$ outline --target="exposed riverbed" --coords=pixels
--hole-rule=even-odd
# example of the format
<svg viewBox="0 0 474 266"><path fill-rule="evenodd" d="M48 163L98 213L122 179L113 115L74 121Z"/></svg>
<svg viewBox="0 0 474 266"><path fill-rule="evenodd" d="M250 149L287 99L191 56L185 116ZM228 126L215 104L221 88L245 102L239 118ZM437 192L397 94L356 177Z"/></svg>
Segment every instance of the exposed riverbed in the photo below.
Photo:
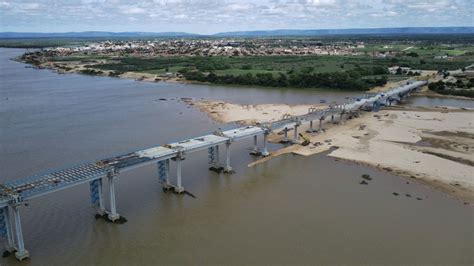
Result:
<svg viewBox="0 0 474 266"><path fill-rule="evenodd" d="M473 222L473 208L417 181L407 183L404 178L382 171L329 157L323 154L307 157L287 154L254 167L246 167L255 159L248 154L251 141L233 144L231 162L237 173L232 175L216 174L207 170L207 155L205 151L189 155L183 164L183 185L198 198L162 192L157 179L156 167L151 166L124 173L119 176L116 190L118 212L129 220L121 226L94 219L94 209L89 202L89 189L86 185L36 199L21 208L26 247L33 257L27 263L42 265L89 264L277 264L472 264ZM355 93L308 90L284 90L141 82L116 78L84 76L73 74L60 75L49 70L37 70L8 59L20 55L25 50L0 48L0 181L29 176L48 169L74 164L209 133L217 129L234 126L213 121L205 114L185 104L181 98L216 100L247 104L267 103L304 104L338 101L360 94ZM0 259L2 265L18 264L13 257ZM369 174L372 179L365 185L360 185L362 174ZM270 149L276 150L282 145L271 145Z"/></svg>

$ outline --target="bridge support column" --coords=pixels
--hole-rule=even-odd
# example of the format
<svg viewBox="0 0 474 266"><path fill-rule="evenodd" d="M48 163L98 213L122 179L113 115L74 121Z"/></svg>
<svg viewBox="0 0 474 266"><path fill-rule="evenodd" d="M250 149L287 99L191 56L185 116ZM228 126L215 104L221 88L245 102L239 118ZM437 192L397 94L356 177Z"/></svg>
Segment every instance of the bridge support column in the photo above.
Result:
<svg viewBox="0 0 474 266"><path fill-rule="evenodd" d="M280 142L280 143L285 144L289 142L290 142L288 138L288 131L289 131L287 127L285 127L283 131L284 133L284 137ZM265 136L266 132L264 135L265 140L266 139Z"/></svg>
<svg viewBox="0 0 474 266"><path fill-rule="evenodd" d="M323 122L324 118L320 118L319 121L319 132L321 133L323 129L322 124L322 120Z"/></svg>
<svg viewBox="0 0 474 266"><path fill-rule="evenodd" d="M98 179L98 206L99 208L98 213L101 215L105 214L105 207L104 200L103 189L103 185L102 178L100 179Z"/></svg>
<svg viewBox="0 0 474 266"><path fill-rule="evenodd" d="M115 178L115 177L113 174L109 174L108 179L109 192L110 200L110 210L108 214L108 219L112 221L113 222L119 219L120 217L116 210L115 188L114 184Z"/></svg>
<svg viewBox="0 0 474 266"><path fill-rule="evenodd" d="M310 128L305 132L309 133L313 133L317 131L315 129L314 131L313 124L313 120L311 120L310 123Z"/></svg>
<svg viewBox="0 0 474 266"><path fill-rule="evenodd" d="M263 150L261 154L265 157L269 155L268 149L267 145L268 147L268 139L267 141L268 135L270 133L266 132L265 132L263 136ZM285 135L287 131L285 129Z"/></svg>
<svg viewBox="0 0 474 266"><path fill-rule="evenodd" d="M331 123L334 123L334 115L331 115Z"/></svg>
<svg viewBox="0 0 474 266"><path fill-rule="evenodd" d="M158 162L158 172L160 183L161 183L164 190L168 190L171 189L172 185L170 181L169 175L170 167L170 163L169 159L166 159L166 160Z"/></svg>
<svg viewBox="0 0 474 266"><path fill-rule="evenodd" d="M15 205L13 206L12 207L13 215L15 226L17 245L17 250L15 254L15 257L20 261L21 261L28 258L29 256L29 252L25 249L24 244L21 222L19 208L18 210L19 205Z"/></svg>
<svg viewBox="0 0 474 266"><path fill-rule="evenodd" d="M6 206L0 209L0 232L3 237L6 237L7 241L5 248L7 252L12 253L16 250L15 242L13 232L10 214L10 206Z"/></svg>
<svg viewBox="0 0 474 266"><path fill-rule="evenodd" d="M224 173L233 173L235 172L230 165L230 147L231 143L230 140L226 142L226 164L224 169Z"/></svg>
<svg viewBox="0 0 474 266"><path fill-rule="evenodd" d="M184 192L184 188L182 185L182 160L183 158L181 154L178 154L177 158L176 156L176 165L177 169L176 171L177 179L177 183L174 189L176 193L182 193Z"/></svg>
<svg viewBox="0 0 474 266"><path fill-rule="evenodd" d="M219 173L224 169L220 164L219 146L217 145L213 147L211 147L208 149L209 157L209 164L211 164L209 170Z"/></svg>
<svg viewBox="0 0 474 266"><path fill-rule="evenodd" d="M258 136L256 135L255 134L253 138L254 142L254 147L252 151L249 153L252 155L258 156L261 155L261 151L258 148L257 139L258 141Z"/></svg>
<svg viewBox="0 0 474 266"><path fill-rule="evenodd" d="M292 141L293 143L297 143L299 139L298 132L298 126L300 126L295 124L294 129L294 136Z"/></svg>

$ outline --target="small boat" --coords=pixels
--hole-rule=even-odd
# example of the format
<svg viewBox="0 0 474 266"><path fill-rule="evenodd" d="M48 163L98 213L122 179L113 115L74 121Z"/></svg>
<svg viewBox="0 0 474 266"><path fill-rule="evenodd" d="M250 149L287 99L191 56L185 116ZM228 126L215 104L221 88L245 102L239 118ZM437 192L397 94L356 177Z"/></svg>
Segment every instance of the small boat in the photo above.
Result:
<svg viewBox="0 0 474 266"><path fill-rule="evenodd" d="M321 103L326 103L326 100L325 99L321 99L320 102Z"/></svg>

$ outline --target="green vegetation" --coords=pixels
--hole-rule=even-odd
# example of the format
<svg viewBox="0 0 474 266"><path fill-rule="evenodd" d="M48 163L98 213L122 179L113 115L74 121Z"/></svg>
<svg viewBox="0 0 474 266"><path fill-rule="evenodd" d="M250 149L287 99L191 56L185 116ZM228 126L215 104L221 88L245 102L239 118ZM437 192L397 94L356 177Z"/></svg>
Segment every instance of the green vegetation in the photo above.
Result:
<svg viewBox="0 0 474 266"><path fill-rule="evenodd" d="M440 94L447 95L465 96L466 97L474 98L474 79L471 79L466 83L458 79L457 82L453 83L440 81L428 84L428 88L431 90Z"/></svg>
<svg viewBox="0 0 474 266"><path fill-rule="evenodd" d="M473 61L474 56L457 58L452 60L447 60L428 58L421 58L407 56L388 58L376 58L365 56L321 56L309 55L307 56L265 56L243 57L207 57L193 56L145 58L139 57L124 57L117 59L110 59L111 63L98 65L94 66L102 69L127 71L146 72L169 68L192 68L204 72L214 72L218 75L222 75L231 74L231 75L253 73L271 73L277 76L280 72L285 73L293 71L297 72L306 69L311 69L311 73L322 73L345 72L359 67L366 68L382 67L386 68L393 65L397 65L416 69L435 70L443 69L448 70L460 69ZM81 62L88 59L85 57L81 57ZM58 58L58 62L65 59ZM99 59L96 57L90 59Z"/></svg>
<svg viewBox="0 0 474 266"><path fill-rule="evenodd" d="M212 72L207 75L199 71L190 71L182 73L187 80L194 80L202 82L208 82L222 84L250 85L272 87L286 87L309 88L333 88L347 90L366 90L373 86L378 86L386 84L388 78L385 76L378 78L362 78L361 74L368 71L365 69L360 68L346 72L322 73L294 72L288 75L280 72L277 76L270 73L257 73L254 75L250 73L242 75L228 75L218 76Z"/></svg>
<svg viewBox="0 0 474 266"><path fill-rule="evenodd" d="M145 58L141 57L125 57L109 60L110 63L91 65L92 68L123 72L130 71L157 74L163 74L167 72L179 73L189 80L222 84L250 85L261 86L310 88L314 87L325 88L334 88L346 90L365 90L371 87L385 84L388 79L387 66L397 65L420 69L438 70L443 69L457 69L466 66L468 62L463 56L458 60L445 60L429 58L421 58L413 53L406 56L387 58L377 58L366 56L318 56L314 55L302 56L266 56L244 57L207 57L193 56ZM75 58L85 62L88 58Z"/></svg>
<svg viewBox="0 0 474 266"><path fill-rule="evenodd" d="M105 72L98 70L100 71L97 71L93 69L82 69L84 70L80 70L81 75L82 74L89 75L101 75Z"/></svg>

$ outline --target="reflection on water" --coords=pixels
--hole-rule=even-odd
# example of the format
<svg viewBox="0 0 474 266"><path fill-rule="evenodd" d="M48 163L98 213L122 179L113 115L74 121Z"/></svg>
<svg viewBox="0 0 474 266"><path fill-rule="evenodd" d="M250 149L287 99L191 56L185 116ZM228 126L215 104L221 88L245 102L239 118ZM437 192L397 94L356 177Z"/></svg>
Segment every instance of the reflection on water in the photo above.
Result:
<svg viewBox="0 0 474 266"><path fill-rule="evenodd" d="M184 187L198 197L180 196L162 192L158 184L156 166L147 166L119 175L116 191L118 212L129 220L125 225L113 225L94 218L94 210L89 203L88 189L86 185L32 200L28 207L21 207L26 245L32 256L30 263L39 265L92 264L249 264L382 263L469 264L472 260L471 250L473 238L471 208L423 185L383 172L352 163L338 161L323 155L308 157L287 155L251 168L246 165L254 159L248 153L249 141L232 144L232 165L238 173L231 175L217 174L207 170L207 155L205 151L189 155L184 162L183 177ZM7 59L23 52L15 49L0 49L0 74L0 158L1 180L18 178L34 174L49 168L54 168L187 138L228 126L212 122L206 115L187 106L178 100L155 101L160 98L175 99L188 97L225 100L244 103L319 103L320 99L341 100L351 94L314 91L260 89L139 82L111 78L56 74L48 70L34 70ZM368 185L359 185L363 173L372 177ZM0 260L1 264L20 264L10 257ZM404 197L408 193L414 197Z"/></svg>

